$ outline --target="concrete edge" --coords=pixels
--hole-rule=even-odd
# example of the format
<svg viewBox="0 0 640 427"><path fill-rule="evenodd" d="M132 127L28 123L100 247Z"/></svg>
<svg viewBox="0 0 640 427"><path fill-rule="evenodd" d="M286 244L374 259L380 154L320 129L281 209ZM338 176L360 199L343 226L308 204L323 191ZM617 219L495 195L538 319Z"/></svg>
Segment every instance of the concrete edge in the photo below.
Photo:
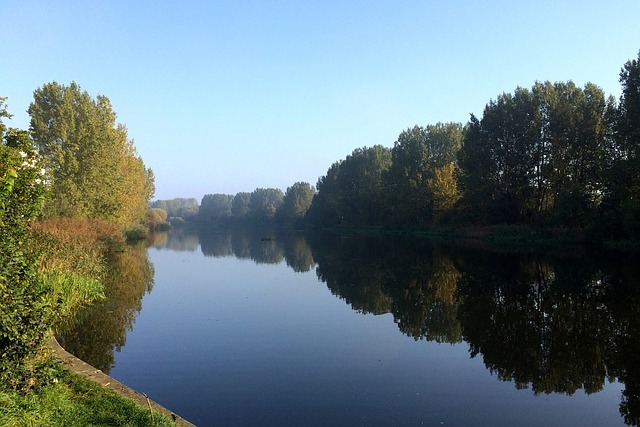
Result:
<svg viewBox="0 0 640 427"><path fill-rule="evenodd" d="M153 413L161 413L174 421L176 426L181 427L195 427L195 425L169 410L109 376L98 369L90 365L68 352L60 345L52 334L49 345L52 349L56 357L60 359L64 366L76 373L83 376L105 388L109 389L126 398L132 399L141 406L145 408L153 407Z"/></svg>

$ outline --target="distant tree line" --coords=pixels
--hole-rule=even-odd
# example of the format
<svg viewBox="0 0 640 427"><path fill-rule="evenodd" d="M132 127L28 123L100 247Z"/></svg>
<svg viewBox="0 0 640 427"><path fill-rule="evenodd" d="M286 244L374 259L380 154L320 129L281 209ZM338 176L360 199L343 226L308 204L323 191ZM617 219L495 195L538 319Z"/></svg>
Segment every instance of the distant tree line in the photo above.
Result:
<svg viewBox="0 0 640 427"><path fill-rule="evenodd" d="M371 226L402 229L420 229L445 225L462 225L523 224L535 226L555 226L588 230L598 237L637 238L640 230L640 52L639 57L624 64L619 77L622 88L621 98L606 97L602 89L590 82L579 88L572 82L536 82L530 89L519 87L512 93L503 93L486 105L481 117L471 116L468 124L446 123L409 128L401 132L391 149L378 145L356 149L344 159L334 163L318 181L315 190L309 183L296 183L284 193L279 189L259 188L250 193L204 195L196 220L210 224L250 221L325 227L340 226Z"/></svg>
<svg viewBox="0 0 640 427"><path fill-rule="evenodd" d="M198 205L197 199L184 199L158 200L150 204L151 209L161 218L175 225L184 222L199 222L207 225L260 224L301 225L310 207L316 192L311 184L303 182L298 182L287 188L285 193L275 188L258 188L251 192L240 192L234 195L228 194L206 194Z"/></svg>
<svg viewBox="0 0 640 427"><path fill-rule="evenodd" d="M170 200L158 200L151 203L150 208L159 214L163 220L183 222L184 221L192 221L198 214L199 204L196 198L175 198Z"/></svg>
<svg viewBox="0 0 640 427"><path fill-rule="evenodd" d="M257 224L283 224L300 225L304 219L315 195L315 189L309 183L298 182L287 188L285 193L275 188L258 188L251 192L240 192L234 195L222 194L208 194L203 197L199 210L198 221L209 224L250 223Z"/></svg>

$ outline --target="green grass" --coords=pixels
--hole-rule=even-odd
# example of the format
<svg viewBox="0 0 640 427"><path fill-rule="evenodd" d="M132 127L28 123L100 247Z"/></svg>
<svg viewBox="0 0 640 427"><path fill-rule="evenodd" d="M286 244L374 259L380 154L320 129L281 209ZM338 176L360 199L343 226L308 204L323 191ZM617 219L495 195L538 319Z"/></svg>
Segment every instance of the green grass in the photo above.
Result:
<svg viewBox="0 0 640 427"><path fill-rule="evenodd" d="M104 298L104 287L102 283L95 279L88 278L72 272L49 271L42 274L41 278L44 284L49 290L46 295L47 302L54 308L55 316L54 323L63 322L71 318L78 308Z"/></svg>
<svg viewBox="0 0 640 427"><path fill-rule="evenodd" d="M155 412L152 419L149 409L140 406L132 400L120 396L116 393L59 366L59 373L53 383L44 386L35 391L24 393L12 390L0 390L0 426L15 427L46 426L77 427L95 426L174 426L173 420Z"/></svg>

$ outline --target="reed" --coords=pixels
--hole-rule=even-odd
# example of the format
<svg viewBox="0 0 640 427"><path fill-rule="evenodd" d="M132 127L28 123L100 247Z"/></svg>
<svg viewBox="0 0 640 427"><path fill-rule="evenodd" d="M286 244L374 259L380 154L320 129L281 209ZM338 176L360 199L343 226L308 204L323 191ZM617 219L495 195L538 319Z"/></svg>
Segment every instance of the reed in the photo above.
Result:
<svg viewBox="0 0 640 427"><path fill-rule="evenodd" d="M41 280L48 289L45 297L48 304L54 308L53 313L54 318L52 320L54 324L65 321L72 317L79 308L101 299L105 298L103 284L98 280L79 275L72 272L50 271L41 274Z"/></svg>
<svg viewBox="0 0 640 427"><path fill-rule="evenodd" d="M117 252L124 243L123 233L118 225L98 220L57 218L48 220L35 222L31 227L31 232L34 237L32 249L37 255L37 266L41 281L46 290L45 297L46 301L53 310L53 327L69 320L80 307L105 297L103 282L107 272L107 259L110 253Z"/></svg>

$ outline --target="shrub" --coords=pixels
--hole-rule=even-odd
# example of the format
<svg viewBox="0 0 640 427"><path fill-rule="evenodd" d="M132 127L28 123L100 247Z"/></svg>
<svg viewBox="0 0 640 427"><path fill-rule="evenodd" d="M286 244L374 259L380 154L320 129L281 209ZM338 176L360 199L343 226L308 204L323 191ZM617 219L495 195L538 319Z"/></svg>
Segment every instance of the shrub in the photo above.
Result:
<svg viewBox="0 0 640 427"><path fill-rule="evenodd" d="M39 371L46 363L36 357L45 340L51 311L44 298L47 291L46 287L38 278L35 255L29 249L30 240L27 226L39 213L46 191L46 182L45 171L39 167L40 158L32 147L26 132L11 130L4 136L0 151L0 380L12 388L29 389L37 385L40 380Z"/></svg>

